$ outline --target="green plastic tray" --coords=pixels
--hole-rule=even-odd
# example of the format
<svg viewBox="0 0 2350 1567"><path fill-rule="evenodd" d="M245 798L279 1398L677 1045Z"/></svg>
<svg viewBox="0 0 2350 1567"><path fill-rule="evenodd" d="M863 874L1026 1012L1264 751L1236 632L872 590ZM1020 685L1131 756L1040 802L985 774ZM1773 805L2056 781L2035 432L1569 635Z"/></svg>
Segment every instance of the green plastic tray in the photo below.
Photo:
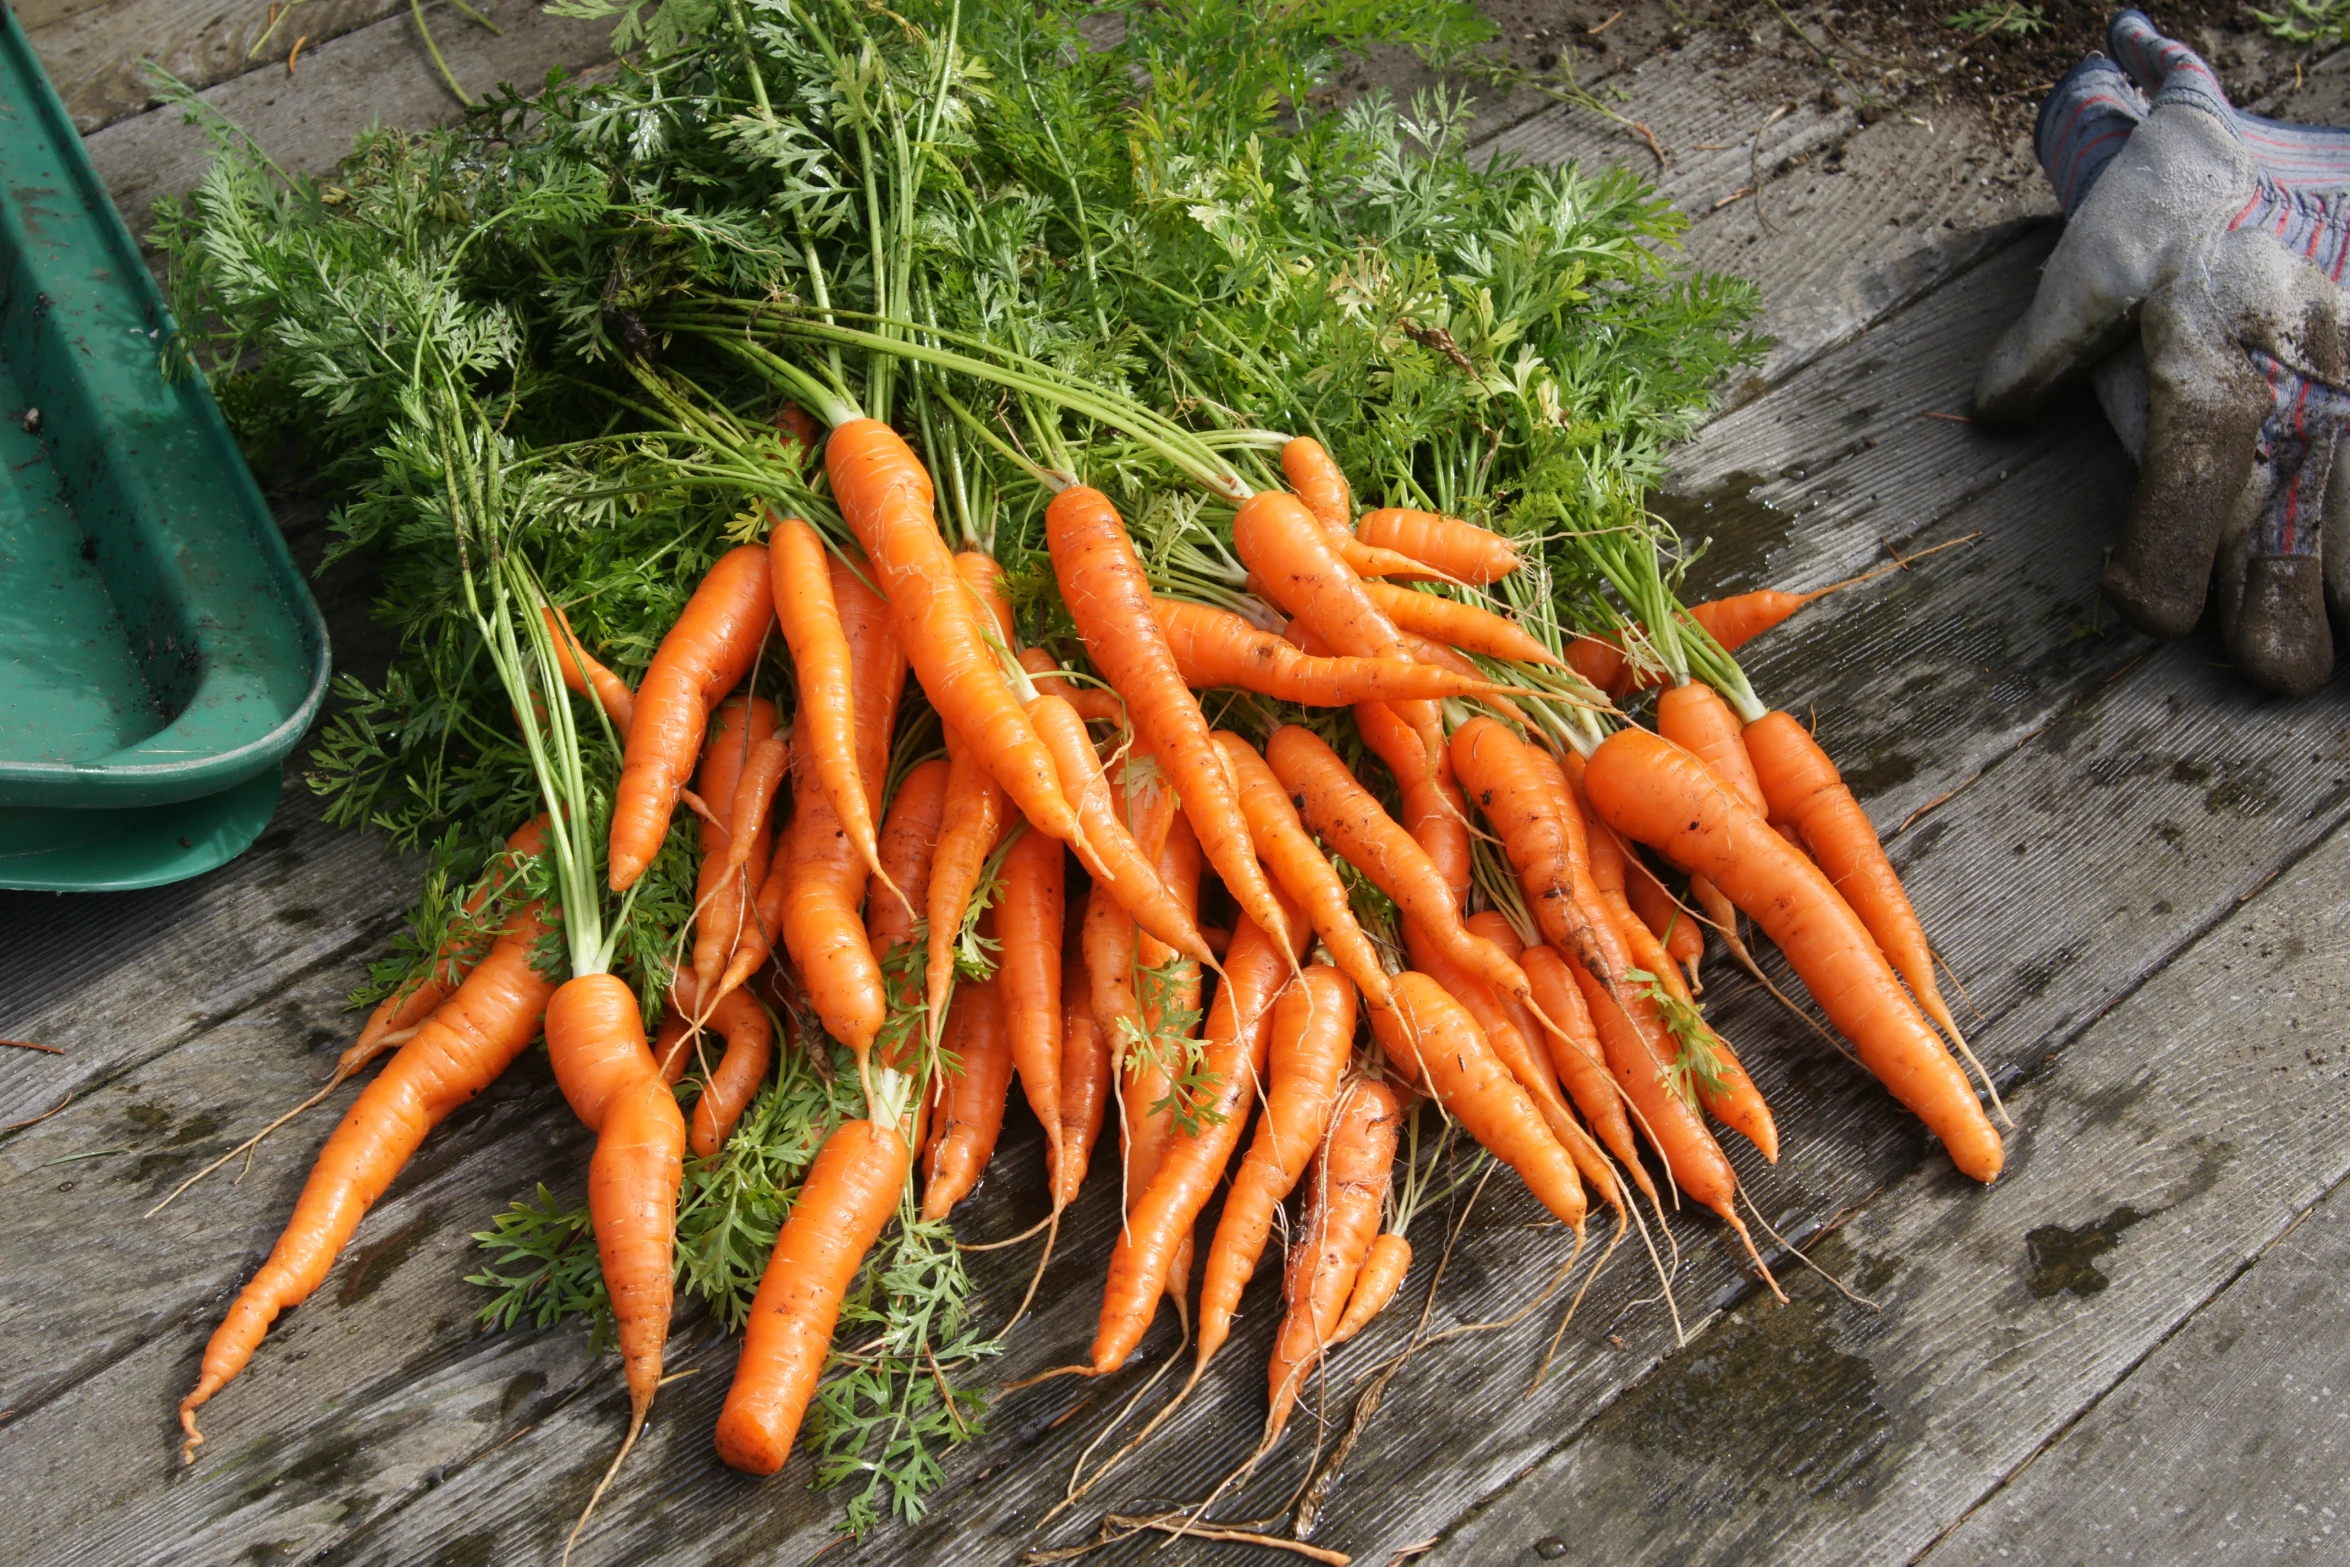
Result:
<svg viewBox="0 0 2350 1567"><path fill-rule="evenodd" d="M124 888L193 876L240 853L269 819L282 760L310 725L328 681L328 643L318 611L201 375L163 373L161 353L174 329L154 284L11 12L0 25L0 377L0 887Z"/></svg>

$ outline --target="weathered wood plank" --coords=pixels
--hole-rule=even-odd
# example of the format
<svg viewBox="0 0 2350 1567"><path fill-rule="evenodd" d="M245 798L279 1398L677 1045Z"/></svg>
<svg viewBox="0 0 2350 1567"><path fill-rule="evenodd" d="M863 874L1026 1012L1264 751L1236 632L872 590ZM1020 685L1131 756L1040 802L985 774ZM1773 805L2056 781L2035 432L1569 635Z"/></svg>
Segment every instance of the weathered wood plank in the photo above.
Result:
<svg viewBox="0 0 2350 1567"><path fill-rule="evenodd" d="M2350 837L2335 835L2289 873L2269 895L2217 930L2044 1068L2014 1098L2020 1124L2007 1176L1989 1193L1969 1193L1931 1170L1907 1180L1848 1224L1822 1252L1885 1307L1873 1314L1806 1280L1787 1308L1758 1296L1631 1391L1521 1482L1449 1536L1431 1561L1510 1561L1555 1536L1564 1561L1887 1561L1911 1557L2129 1368L2350 1170L2350 1129L2338 1106L2349 1072L2336 1045L2350 1019ZM2041 1540L2062 1560L2092 1555L2077 1493L2066 1493ZM2208 1468L2229 1458L2201 1439L2179 1461ZM2157 1556L2188 1554L2165 1519ZM2137 1498L2167 1495L2141 1470Z"/></svg>
<svg viewBox="0 0 2350 1567"><path fill-rule="evenodd" d="M462 111L434 70L405 10L304 52L294 77L277 66L238 75L202 93L203 100L291 170L318 175L337 166L357 133L376 123L417 129L455 119ZM491 0L481 7L504 31L495 37L470 24L437 27L435 36L453 73L477 96L502 81L532 89L556 65L575 72L608 59L610 23L585 23L550 17L531 0ZM193 190L211 161L208 143L179 109L164 106L108 126L85 139L94 163L135 234L145 233L153 203Z"/></svg>
<svg viewBox="0 0 2350 1567"><path fill-rule="evenodd" d="M2350 1273L2350 1188L2339 1186L2271 1244L2257 1262L1922 1559L1936 1567L2000 1561L2194 1560L2216 1555L2311 1561L2337 1556L2344 1550L2344 1475L2350 1472L2350 1300L2341 1283ZM2085 1252L2122 1240L2121 1232L2091 1229L2062 1257L2053 1238L2042 1247L2061 1267L2105 1269ZM2302 1047L2307 1055L2338 1057L2341 1036L2315 1037L2304 1020ZM2079 1288L2095 1285L2088 1273L2074 1272ZM2307 996L2305 975L2290 981Z"/></svg>

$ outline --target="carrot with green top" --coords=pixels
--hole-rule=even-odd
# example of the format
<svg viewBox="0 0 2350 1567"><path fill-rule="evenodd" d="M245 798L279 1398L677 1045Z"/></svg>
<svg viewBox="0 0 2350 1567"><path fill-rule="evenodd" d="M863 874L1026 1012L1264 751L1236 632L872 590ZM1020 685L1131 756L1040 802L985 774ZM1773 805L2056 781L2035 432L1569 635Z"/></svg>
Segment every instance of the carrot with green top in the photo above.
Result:
<svg viewBox="0 0 2350 1567"><path fill-rule="evenodd" d="M774 619L768 556L760 546L743 546L728 552L712 567L657 650L637 694L613 804L608 857L609 884L616 892L632 886L659 850L680 792L700 751L710 711L747 674Z"/></svg>

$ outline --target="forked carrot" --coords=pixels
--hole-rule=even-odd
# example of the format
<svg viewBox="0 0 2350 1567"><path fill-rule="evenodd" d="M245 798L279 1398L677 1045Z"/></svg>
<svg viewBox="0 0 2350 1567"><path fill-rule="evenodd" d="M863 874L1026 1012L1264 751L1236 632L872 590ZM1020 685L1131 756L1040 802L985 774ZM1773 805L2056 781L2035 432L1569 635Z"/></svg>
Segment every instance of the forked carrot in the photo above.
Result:
<svg viewBox="0 0 2350 1567"><path fill-rule="evenodd" d="M370 1207L382 1195L434 1126L492 1082L534 1039L553 988L530 961L542 931L535 902L519 910L485 956L359 1096L322 1149L286 1227L260 1270L242 1290L207 1344L196 1385L178 1406L185 1463L203 1442L195 1412L244 1368L281 1310L303 1302L316 1289Z"/></svg>
<svg viewBox="0 0 2350 1567"><path fill-rule="evenodd" d="M774 617L766 550L748 544L730 551L713 565L658 648L637 694L613 806L609 853L609 883L616 892L632 886L659 850L678 797L701 747L710 709L748 673Z"/></svg>
<svg viewBox="0 0 2350 1567"><path fill-rule="evenodd" d="M1124 1363L1146 1331L1180 1243L1188 1239L1240 1139L1258 1083L1262 1081L1275 1024L1276 1000L1288 983L1303 943L1287 952L1246 917L1237 926L1217 995L1207 1020L1201 1071L1214 1080L1205 1103L1194 1107L1199 1130L1166 1138L1157 1167L1132 1208L1112 1255L1091 1362L1096 1374L1106 1374ZM1303 918L1290 922L1303 934Z"/></svg>
<svg viewBox="0 0 2350 1567"><path fill-rule="evenodd" d="M1204 1367L1228 1337L1232 1317L1270 1235L1278 1206L1297 1184L1326 1133L1352 1051L1357 1009L1354 988L1340 972L1313 964L1279 998L1274 1007L1264 1112L1229 1190L1209 1251L1201 1288L1196 1366Z"/></svg>
<svg viewBox="0 0 2350 1567"><path fill-rule="evenodd" d="M1056 496L1045 512L1047 540L1064 599L1097 668L1126 701L1136 732L1171 780L1207 856L1242 909L1263 928L1286 941L1280 908L1251 847L1247 829L1196 699L1183 680L1155 615L1149 579L1113 505L1099 492L1077 485Z"/></svg>
<svg viewBox="0 0 2350 1567"><path fill-rule="evenodd" d="M1597 1046L1579 995L1557 1031L1542 1029L1524 1003L1498 993L1487 982L1465 974L1460 989L1445 986L1466 1006L1519 1082L1531 1094L1546 1123L1572 1159L1581 1178L1613 1206L1621 1206L1621 1187L1604 1151L1571 1112L1557 1062L1562 1053L1576 1057L1587 1038L1596 1064ZM1463 923L1472 933L1494 943L1506 956L1522 963L1525 945L1504 915L1491 909L1469 916ZM1486 1002L1498 1015L1497 1024L1488 1024ZM1580 1023L1581 1034L1569 1033ZM1543 1010L1557 1020L1546 1004Z"/></svg>
<svg viewBox="0 0 2350 1567"><path fill-rule="evenodd" d="M917 910L925 910L934 851L943 820L950 764L941 758L916 765L901 781L883 823L878 844L883 869L903 896L891 895L880 877L869 884L864 908L869 951L885 964L900 948L914 939ZM892 997L893 1005L911 1006L912 998Z"/></svg>
<svg viewBox="0 0 2350 1567"><path fill-rule="evenodd" d="M1268 1368L1270 1406L1262 1448L1277 1440L1297 1399L1328 1346L1380 1224L1402 1118L1401 1105L1394 1091L1378 1080L1358 1079L1345 1091L1306 1183L1308 1195L1303 1231L1290 1249L1283 1288L1288 1305Z"/></svg>
<svg viewBox="0 0 2350 1567"><path fill-rule="evenodd" d="M1656 1201L1654 1186L1639 1158L1622 1093L1609 1074L1601 1042L1587 1004L1564 958L1549 946L1539 945L1524 949L1518 957L1546 1014L1561 1022L1561 1033L1544 1035L1562 1084L1592 1131L1643 1194Z"/></svg>
<svg viewBox="0 0 2350 1567"><path fill-rule="evenodd" d="M1389 1305L1404 1283L1412 1258L1412 1249L1405 1235L1385 1230L1374 1239L1353 1283L1344 1313L1325 1345L1333 1348L1350 1340Z"/></svg>
<svg viewBox="0 0 2350 1567"><path fill-rule="evenodd" d="M1027 721L992 642L1001 640L985 623L936 526L930 478L903 439L879 420L855 419L834 427L825 444L826 468L837 504L872 562L916 673L938 711L950 714L982 765L1034 825L1064 843L1078 830L1071 806L1060 794L1048 754Z"/></svg>
<svg viewBox="0 0 2350 1567"><path fill-rule="evenodd" d="M701 990L714 996L733 956L749 941L763 947L772 926L761 926L755 908L756 893L764 885L771 845L764 832L746 834L745 852L739 865L728 863L736 839L730 828L736 795L750 758L768 744L776 732L775 706L765 698L734 697L719 704L712 712L695 786L718 819L697 822L702 858L697 874L695 928L691 969Z"/></svg>
<svg viewBox="0 0 2350 1567"><path fill-rule="evenodd" d="M1594 806L1619 830L1656 848L1691 872L1705 875L1773 937L1839 1030L1854 1044L1864 1063L1943 1140L1959 1170L1982 1182L1995 1179L2003 1161L2001 1144L1963 1074L1912 1003L1868 931L1817 866L1791 849L1692 755L1645 731L1623 730L1604 740L1588 762L1585 785Z"/></svg>

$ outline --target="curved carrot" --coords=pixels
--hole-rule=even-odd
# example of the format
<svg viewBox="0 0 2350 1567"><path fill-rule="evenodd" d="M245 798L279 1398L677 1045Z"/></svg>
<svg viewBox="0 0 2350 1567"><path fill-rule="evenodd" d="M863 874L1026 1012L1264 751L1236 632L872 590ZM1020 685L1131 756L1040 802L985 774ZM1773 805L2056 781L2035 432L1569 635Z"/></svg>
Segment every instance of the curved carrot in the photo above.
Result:
<svg viewBox="0 0 2350 1567"><path fill-rule="evenodd" d="M1772 816L1794 825L1818 866L1859 918L1923 1007L1971 1062L1972 1052L1936 985L1933 954L1916 913L1870 822L1831 761L1801 725L1783 712L1773 712L1745 728L1744 741ZM1979 1062L1974 1067L1997 1105L1997 1091Z"/></svg>
<svg viewBox="0 0 2350 1567"><path fill-rule="evenodd" d="M1915 1008L1865 927L1817 867L1797 853L1690 754L1645 731L1625 730L1609 737L1588 761L1585 786L1594 805L1608 821L1693 872L1705 875L1771 934L1836 1026L1850 1039L1871 1071L1942 1138L1958 1168L1979 1181L1995 1180L2004 1159L2001 1144L1963 1074Z"/></svg>
<svg viewBox="0 0 2350 1567"><path fill-rule="evenodd" d="M1375 1008L1391 1004L1388 980L1376 949L1355 918L1344 883L1305 829L1290 798L1266 761L1242 736L1220 730L1213 736L1227 763L1256 849L1283 894L1300 907L1329 949L1338 966Z"/></svg>
<svg viewBox="0 0 2350 1567"><path fill-rule="evenodd" d="M541 612L555 645L561 674L567 689L582 696L592 695L605 712L618 736L624 741L633 720L635 695L622 678L589 654L561 610L551 605L544 605Z"/></svg>
<svg viewBox="0 0 2350 1567"><path fill-rule="evenodd" d="M1627 858L1627 899L1642 923L1659 942L1674 963L1687 971L1689 988L1694 992L1702 989L1697 973L1704 949L1702 932L1695 918L1681 908L1653 870L1638 855Z"/></svg>
<svg viewBox="0 0 2350 1567"><path fill-rule="evenodd" d="M1579 1057L1583 1039L1588 1038L1597 1061L1596 1036L1590 1030L1587 1012L1577 995L1570 1013L1580 1018L1582 1034L1569 1034L1566 1020L1554 1031L1541 1028L1525 1004L1500 994L1486 981L1464 974L1459 989L1439 979L1468 1009L1512 1073L1533 1099L1545 1122L1570 1157L1582 1179L1613 1206L1620 1206L1620 1186L1603 1150L1571 1112L1557 1063L1560 1054ZM1463 923L1473 934L1493 942L1507 957L1521 961L1526 947L1506 918L1497 911L1488 910L1469 916ZM1488 1005L1497 1016L1495 1024L1487 1024Z"/></svg>
<svg viewBox="0 0 2350 1567"><path fill-rule="evenodd" d="M1773 816L1744 742L1740 721L1712 686L1695 680L1661 691L1656 704L1657 733L1700 759L1722 783L1733 789L1757 816Z"/></svg>
<svg viewBox="0 0 2350 1567"><path fill-rule="evenodd" d="M1394 1091L1376 1080L1359 1078L1345 1093L1307 1179L1308 1203L1302 1232L1289 1253L1283 1288L1288 1305L1268 1367L1270 1406L1263 1446L1277 1438L1305 1384L1331 1341L1364 1260L1376 1237L1389 1184L1403 1111Z"/></svg>
<svg viewBox="0 0 2350 1567"><path fill-rule="evenodd" d="M1014 1064L1000 972L983 981L958 984L947 1024L948 1049L956 1064L942 1075L942 1110L924 1158L923 1219L941 1219L977 1186L1000 1135ZM982 920L993 934L993 909Z"/></svg>
<svg viewBox="0 0 2350 1567"><path fill-rule="evenodd" d="M768 540L776 614L792 655L803 717L811 731L810 746L815 780L823 788L852 846L871 871L879 868L875 828L857 755L857 701L848 643L833 595L831 570L821 538L809 523L797 517L778 519Z"/></svg>
<svg viewBox="0 0 2350 1567"><path fill-rule="evenodd" d="M1332 540L1297 498L1280 491L1262 491L1241 504L1234 518L1235 551L1281 608L1304 623L1338 653L1410 661L1394 622L1367 592L1363 580L1348 568Z"/></svg>
<svg viewBox="0 0 2350 1567"><path fill-rule="evenodd" d="M1319 657L1304 651L1297 643L1261 629L1230 611L1160 597L1153 601L1153 612L1166 638L1180 676L1191 688L1233 687L1307 705L1340 706L1358 702L1480 696L1496 688L1471 666L1466 670L1384 658Z"/></svg>
<svg viewBox="0 0 2350 1567"><path fill-rule="evenodd" d="M1204 1366L1228 1337L1231 1320L1270 1235L1278 1206L1297 1184L1326 1133L1353 1046L1357 1011L1355 989L1340 972L1315 964L1279 996L1273 1011L1264 1113L1231 1185L1209 1250L1201 1287L1197 1365Z"/></svg>
<svg viewBox="0 0 2350 1567"><path fill-rule="evenodd" d="M746 835L746 851L740 865L728 865L735 840L730 828L738 788L751 760L775 735L777 723L774 705L762 697L731 697L712 710L695 784L716 820L702 819L697 825L702 858L697 875L695 929L691 969L702 991L715 997L721 976L736 953L750 939L763 944L766 930L757 924L754 909L755 893L763 886L771 847L767 835L755 830Z"/></svg>
<svg viewBox="0 0 2350 1567"><path fill-rule="evenodd" d="M1266 758L1320 837L1395 902L1404 916L1418 921L1443 952L1510 995L1526 999L1530 992L1522 971L1488 942L1470 935L1461 925L1457 904L1441 872L1418 843L1385 813L1323 740L1303 728L1289 724L1275 731L1268 744Z"/></svg>
<svg viewBox="0 0 2350 1567"><path fill-rule="evenodd" d="M1541 1109L1500 1058L1469 1011L1432 977L1409 969L1396 978L1397 1005L1391 1013L1373 1015L1374 1032L1388 1056L1402 1070L1418 1070L1429 1091L1483 1147L1516 1170L1532 1192L1553 1215L1581 1233L1587 1203L1572 1159L1545 1123Z"/></svg>
<svg viewBox="0 0 2350 1567"><path fill-rule="evenodd" d="M860 418L835 427L826 442L825 460L835 499L873 564L917 676L936 707L969 739L978 760L1029 820L1055 839L1067 842L1077 830L1074 814L1057 787L1049 756L1030 726L990 642L992 634L937 530L930 479L906 443L884 423Z"/></svg>
<svg viewBox="0 0 2350 1567"><path fill-rule="evenodd" d="M1491 583L1518 569L1520 562L1515 548L1506 538L1456 518L1408 508L1380 508L1364 514L1358 524L1358 537L1366 544L1394 551L1474 586Z"/></svg>
<svg viewBox="0 0 2350 1567"><path fill-rule="evenodd" d="M748 673L774 615L766 550L746 545L730 551L714 564L655 653L638 692L613 803L608 860L610 886L617 891L632 886L659 850L681 789L700 750L711 708Z"/></svg>
<svg viewBox="0 0 2350 1567"><path fill-rule="evenodd" d="M1544 1035L1562 1084L1595 1135L1644 1195L1656 1201L1654 1186L1639 1158L1622 1094L1610 1076L1599 1036L1583 994L1564 958L1548 946L1527 947L1518 957L1546 1014L1562 1023L1561 1033Z"/></svg>
<svg viewBox="0 0 2350 1567"><path fill-rule="evenodd" d="M1614 926L1633 964L1693 1017L1716 1061L1717 1070L1710 1076L1692 1073L1692 1088L1708 1113L1752 1142L1769 1162L1777 1162L1778 1140L1774 1118L1729 1045L1697 1013L1694 1001L1672 959L1637 916L1625 898L1625 867L1633 858L1611 828L1602 822L1591 829L1593 877L1613 917ZM1673 1042L1676 1054L1691 1047L1676 1038Z"/></svg>
<svg viewBox="0 0 2350 1567"><path fill-rule="evenodd" d="M971 898L978 889L985 864L1004 831L1005 793L977 750L950 721L946 730L950 769L943 822L933 857L927 900L927 956L925 1001L934 1031L941 1022L954 975L954 960Z"/></svg>
<svg viewBox="0 0 2350 1567"><path fill-rule="evenodd" d="M565 1099L598 1140L589 1166L588 1201L601 1267L610 1298L631 1401L630 1434L640 1428L658 1385L671 1312L675 1213L686 1140L685 1121L650 1051L634 994L624 982L609 973L589 973L567 980L547 1002L545 1022L549 1059Z"/></svg>
<svg viewBox="0 0 2350 1567"><path fill-rule="evenodd" d="M1457 649L1549 667L1567 668L1564 661L1515 623L1490 612L1435 594L1375 581L1363 582L1363 591L1400 628Z"/></svg>
<svg viewBox="0 0 2350 1567"><path fill-rule="evenodd" d="M1344 1314L1325 1345L1332 1348L1351 1339L1392 1301L1406 1278L1412 1257L1410 1242L1402 1234L1385 1231L1376 1237L1354 1281Z"/></svg>
<svg viewBox="0 0 2350 1567"><path fill-rule="evenodd" d="M1215 1079L1206 1103L1195 1107L1200 1128L1191 1136L1179 1131L1164 1142L1157 1167L1131 1209L1112 1255L1091 1360L1095 1374L1106 1374L1124 1363L1147 1329L1181 1242L1188 1240L1239 1140L1258 1084L1264 1077L1279 997L1295 968L1303 943L1286 951L1245 916L1237 926L1206 1027L1202 1071Z"/></svg>
<svg viewBox="0 0 2350 1567"><path fill-rule="evenodd" d="M911 1162L907 1145L894 1129L868 1120L848 1120L834 1131L817 1154L768 1262L749 1313L735 1375L717 1425L716 1444L720 1459L738 1470L768 1476L783 1467L826 1360L840 1305L862 1262L896 1209Z"/></svg>
<svg viewBox="0 0 2350 1567"><path fill-rule="evenodd" d="M886 997L880 967L868 940L859 904L868 883L865 867L841 826L818 779L803 707L801 718L794 721L791 747L796 799L786 852L771 870L761 894L762 912L773 898L784 945L827 1031L864 1061L886 1017Z"/></svg>
<svg viewBox="0 0 2350 1567"><path fill-rule="evenodd" d="M994 910L999 946L997 980L1011 1056L1026 1098L1047 1136L1049 1161L1059 1140L1063 926L1066 908L1064 846L1041 833L1022 830L1008 848L1003 864L1003 892Z"/></svg>
<svg viewBox="0 0 2350 1567"><path fill-rule="evenodd" d="M951 764L940 758L919 764L902 779L881 828L879 847L882 869L903 896L891 894L878 876L868 888L865 918L869 949L878 960L886 960L915 936L916 910L926 910L933 855L943 822ZM899 1005L913 1005L910 998L899 998Z"/></svg>
<svg viewBox="0 0 2350 1567"><path fill-rule="evenodd" d="M1096 686L1081 685L1069 678L1063 667L1041 648L1027 647L1020 652L1019 661L1030 674L1039 693L1055 697L1066 703L1084 723L1106 722L1123 730L1129 726L1124 701L1113 691ZM1030 716L1033 724L1036 716L1030 703Z"/></svg>
<svg viewBox="0 0 2350 1567"><path fill-rule="evenodd" d="M1353 709L1358 731L1367 746L1386 763L1399 791L1403 827L1428 855L1457 903L1465 901L1474 872L1465 802L1449 754L1439 752L1432 772L1420 736L1387 704L1365 703Z"/></svg>
<svg viewBox="0 0 2350 1567"><path fill-rule="evenodd" d="M202 1440L194 1413L245 1367L279 1312L310 1297L363 1218L435 1126L493 1081L534 1039L553 988L531 965L531 954L542 933L536 902L519 909L484 958L424 1021L356 1100L322 1148L290 1218L263 1266L243 1289L206 1345L196 1386L177 1406L185 1436L183 1462L190 1462Z"/></svg>
<svg viewBox="0 0 2350 1567"><path fill-rule="evenodd" d="M1351 491L1341 470L1319 442L1310 437L1296 437L1282 448L1279 464L1290 487L1322 526L1336 536L1352 537L1353 513Z"/></svg>
<svg viewBox="0 0 2350 1567"><path fill-rule="evenodd" d="M1079 485L1057 495L1046 512L1047 541L1062 593L1096 667L1125 700L1136 732L1171 780L1205 852L1244 913L1286 941L1280 908L1252 849L1246 826L1194 695L1185 684L1154 613L1149 579L1113 506L1098 492Z"/></svg>
<svg viewBox="0 0 2350 1567"><path fill-rule="evenodd" d="M1052 753L1064 791L1076 808L1084 832L1077 853L1098 886L1154 938L1198 961L1210 956L1195 921L1164 886L1150 857L1146 856L1121 820L1112 791L1076 710L1058 696L1044 693L1029 705L1031 719Z"/></svg>
<svg viewBox="0 0 2350 1567"><path fill-rule="evenodd" d="M332 1079L337 1084L353 1076L384 1050L406 1041L471 971L477 959L460 936L453 934L439 945L431 964L410 985L381 1000L353 1043L339 1056ZM506 839L504 854L495 859L486 878L465 900L465 915L474 917L501 888L514 860L542 852L546 817L534 817Z"/></svg>
<svg viewBox="0 0 2350 1567"><path fill-rule="evenodd" d="M1079 928L1073 925L1068 932L1062 959L1062 1053L1059 1076L1061 1094L1056 1121L1058 1134L1048 1145L1055 1208L1066 1207L1080 1189L1106 1116L1111 1087L1111 1052L1107 1031L1095 1020Z"/></svg>
<svg viewBox="0 0 2350 1567"><path fill-rule="evenodd" d="M764 1009L748 991L739 988L724 995L710 1011L707 1022L726 1038L725 1050L693 1108L688 1144L695 1156L706 1159L716 1156L763 1081L772 1057L772 1027Z"/></svg>

